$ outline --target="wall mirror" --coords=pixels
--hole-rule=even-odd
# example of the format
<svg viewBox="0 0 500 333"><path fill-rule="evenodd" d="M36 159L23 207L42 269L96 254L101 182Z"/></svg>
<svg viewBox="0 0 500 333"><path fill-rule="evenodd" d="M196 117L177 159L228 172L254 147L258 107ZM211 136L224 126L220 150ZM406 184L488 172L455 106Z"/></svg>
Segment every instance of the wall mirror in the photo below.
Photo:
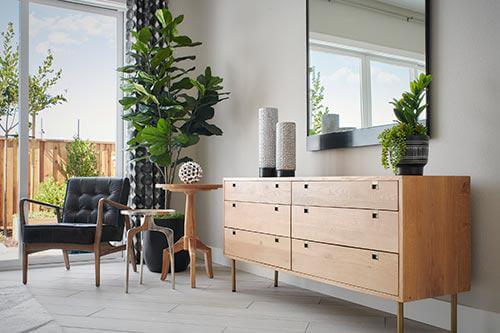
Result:
<svg viewBox="0 0 500 333"><path fill-rule="evenodd" d="M394 98L399 98L402 92L408 90L410 82L421 73L430 73L429 50L429 0L307 0L307 51L308 55L307 74L308 103L307 150L312 151L328 149L364 146L378 144L378 136L381 131L394 123L395 119L390 101ZM421 119L430 128L430 107ZM427 104L431 96L427 94Z"/></svg>

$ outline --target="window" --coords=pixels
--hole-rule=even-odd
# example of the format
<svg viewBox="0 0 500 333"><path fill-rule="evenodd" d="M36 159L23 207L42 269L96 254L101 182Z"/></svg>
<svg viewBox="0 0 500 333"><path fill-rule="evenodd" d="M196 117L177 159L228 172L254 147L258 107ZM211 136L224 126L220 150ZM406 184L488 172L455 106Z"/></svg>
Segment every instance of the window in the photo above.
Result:
<svg viewBox="0 0 500 333"><path fill-rule="evenodd" d="M383 53L375 49L364 48L319 41L311 41L310 60L310 134L321 134L321 118L324 113L338 114L338 127L334 127L334 131L339 131L385 125L393 123L395 119L390 102L409 89L410 84L419 74L424 72L424 65L423 61L399 54L397 49L392 53L388 53L386 47Z"/></svg>

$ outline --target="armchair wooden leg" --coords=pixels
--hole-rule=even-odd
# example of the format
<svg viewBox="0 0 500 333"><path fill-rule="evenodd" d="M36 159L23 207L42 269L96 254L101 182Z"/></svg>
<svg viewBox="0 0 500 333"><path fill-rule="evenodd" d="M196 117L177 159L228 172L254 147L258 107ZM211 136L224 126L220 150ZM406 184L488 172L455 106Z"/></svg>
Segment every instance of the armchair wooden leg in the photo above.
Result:
<svg viewBox="0 0 500 333"><path fill-rule="evenodd" d="M23 284L26 284L27 282L28 262L28 254L26 250L24 249L23 248L23 252L22 271L22 280Z"/></svg>
<svg viewBox="0 0 500 333"><path fill-rule="evenodd" d="M100 285L100 252L97 250L95 253L95 283L96 287L99 287Z"/></svg>
<svg viewBox="0 0 500 333"><path fill-rule="evenodd" d="M65 266L67 270L70 270L70 266L69 255L67 250L63 250L63 255Z"/></svg>

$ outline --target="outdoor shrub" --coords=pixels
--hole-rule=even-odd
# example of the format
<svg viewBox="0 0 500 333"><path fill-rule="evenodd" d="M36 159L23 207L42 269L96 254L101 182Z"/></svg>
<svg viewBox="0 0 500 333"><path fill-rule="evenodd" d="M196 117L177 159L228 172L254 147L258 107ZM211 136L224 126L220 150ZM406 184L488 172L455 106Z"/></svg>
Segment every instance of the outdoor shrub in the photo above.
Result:
<svg viewBox="0 0 500 333"><path fill-rule="evenodd" d="M63 171L66 179L74 177L94 177L99 175L95 146L92 142L75 137L73 142L71 142L66 145L67 153L67 161Z"/></svg>
<svg viewBox="0 0 500 333"><path fill-rule="evenodd" d="M64 183L60 183L55 180L51 176L44 181L40 185L38 192L35 194L34 199L40 201L48 203L62 207L64 202L65 194L66 190L66 186ZM49 210L46 207L45 210Z"/></svg>

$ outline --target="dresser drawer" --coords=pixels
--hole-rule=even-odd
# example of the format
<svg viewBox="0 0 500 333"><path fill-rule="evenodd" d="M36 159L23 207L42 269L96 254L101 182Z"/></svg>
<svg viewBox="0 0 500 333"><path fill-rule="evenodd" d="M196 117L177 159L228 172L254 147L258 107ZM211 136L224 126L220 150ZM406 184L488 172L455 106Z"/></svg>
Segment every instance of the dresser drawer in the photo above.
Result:
<svg viewBox="0 0 500 333"><path fill-rule="evenodd" d="M290 238L268 235L245 231L237 230L229 228L225 228L225 248L224 253L229 256L233 256L245 259L286 269L290 269L290 254L291 242Z"/></svg>
<svg viewBox="0 0 500 333"><path fill-rule="evenodd" d="M304 206L293 206L292 211L292 237L307 240L378 250L392 252L398 252L399 239L398 232L398 212L390 211L359 209L335 208Z"/></svg>
<svg viewBox="0 0 500 333"><path fill-rule="evenodd" d="M327 181L323 182L294 182L292 192L292 203L295 205L309 205L318 206L337 207L360 208L375 209L398 210L398 181Z"/></svg>
<svg viewBox="0 0 500 333"><path fill-rule="evenodd" d="M291 200L291 182L283 181L271 182L273 181L226 181L224 184L224 199L228 201L240 201L277 204L290 204Z"/></svg>
<svg viewBox="0 0 500 333"><path fill-rule="evenodd" d="M350 248L346 247L309 242L292 239L292 270L297 272L352 285L388 294L394 295L398 295L398 255L389 253Z"/></svg>
<svg viewBox="0 0 500 333"><path fill-rule="evenodd" d="M254 203L230 201L225 201L225 226L240 229L283 236L290 237L290 214L291 206L286 205Z"/></svg>

